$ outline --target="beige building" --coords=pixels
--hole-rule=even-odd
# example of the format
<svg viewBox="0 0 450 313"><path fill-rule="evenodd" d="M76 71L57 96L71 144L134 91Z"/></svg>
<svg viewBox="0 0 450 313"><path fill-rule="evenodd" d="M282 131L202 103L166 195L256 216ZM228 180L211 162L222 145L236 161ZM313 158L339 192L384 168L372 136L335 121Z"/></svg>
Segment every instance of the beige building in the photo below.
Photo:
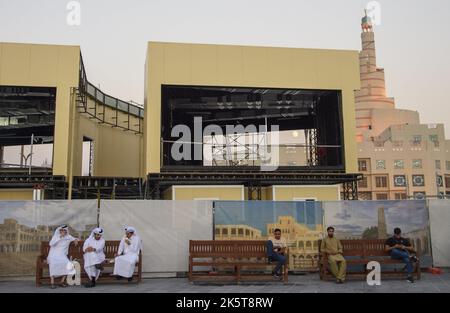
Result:
<svg viewBox="0 0 450 313"><path fill-rule="evenodd" d="M262 232L256 228L246 225L215 225L215 240L255 240L262 239Z"/></svg>
<svg viewBox="0 0 450 313"><path fill-rule="evenodd" d="M266 225L266 231L268 235L263 236L261 231L248 225L215 225L215 240L266 240L271 237L275 229L279 228L282 233L282 237L286 239L287 244L289 248L289 267L293 270L317 269L318 261L318 240L322 239L323 227L321 224L316 224L313 230L304 224L298 223L293 216L279 216L277 223L270 223Z"/></svg>
<svg viewBox="0 0 450 313"><path fill-rule="evenodd" d="M34 228L19 224L16 219L4 219L3 224L0 224L0 253L19 253L40 251L41 242L46 242L50 241L55 231L58 226L49 226L39 225ZM77 231L69 226L69 230L71 235L81 240L84 240L88 238L92 229L96 227L96 225L86 225L85 230Z"/></svg>
<svg viewBox="0 0 450 313"><path fill-rule="evenodd" d="M378 200L421 199L428 197L439 197L450 196L450 141L445 139L445 130L442 124L425 125L420 123L418 112L414 111L397 109L393 98L387 97L386 93L384 69L378 67L376 62L375 35L370 20L366 15L362 22L362 50L360 54L360 65L361 89L355 92L356 119L358 150L358 171L364 174L363 180L358 183L359 200Z"/></svg>

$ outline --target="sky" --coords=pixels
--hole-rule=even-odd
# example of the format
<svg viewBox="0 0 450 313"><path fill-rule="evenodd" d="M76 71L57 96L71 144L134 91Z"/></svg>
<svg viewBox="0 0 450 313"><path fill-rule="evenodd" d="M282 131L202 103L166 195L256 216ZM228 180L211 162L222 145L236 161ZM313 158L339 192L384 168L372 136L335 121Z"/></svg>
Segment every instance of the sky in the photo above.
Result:
<svg viewBox="0 0 450 313"><path fill-rule="evenodd" d="M361 50L360 21L368 1L364 0L205 0L80 0L81 18L79 26L68 26L67 21L69 0L0 0L0 42L13 42L80 45L89 80L107 93L125 100L143 103L144 91L144 66L147 41L154 41L287 47ZM422 123L444 123L449 135L450 123L450 39L450 0L379 0L381 11L380 25L375 26L378 67L385 67L388 95L396 98L397 107L419 111Z"/></svg>
<svg viewBox="0 0 450 313"><path fill-rule="evenodd" d="M411 231L422 229L428 225L428 213L425 201L363 201L325 202L324 207L325 225L334 225L337 230L349 232L355 235L361 235L364 230L373 226L377 226L378 222L378 208L382 206L385 210L386 225L388 234L392 234L394 227L400 227L403 233L407 233Z"/></svg>

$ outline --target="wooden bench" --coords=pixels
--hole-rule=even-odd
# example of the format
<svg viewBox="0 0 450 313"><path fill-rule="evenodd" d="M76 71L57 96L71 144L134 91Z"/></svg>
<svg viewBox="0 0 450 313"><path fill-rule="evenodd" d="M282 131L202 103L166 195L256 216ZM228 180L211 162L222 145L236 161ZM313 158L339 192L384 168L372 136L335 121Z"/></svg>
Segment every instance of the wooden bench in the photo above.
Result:
<svg viewBox="0 0 450 313"><path fill-rule="evenodd" d="M390 255L385 250L385 239L362 239L360 240L340 240L343 247L343 255L346 260L347 266L347 277L366 279L367 275L371 270L366 270L366 265L371 261L376 261L380 263L380 265L393 264L391 265L404 264L401 260L391 259ZM329 269L327 257L322 254L320 250L321 241L319 241L319 267L320 279L323 280L334 279ZM386 270L381 270L382 278L391 277L405 277L405 271L401 268L396 269ZM413 262L413 272L419 281L421 276L420 265L420 261L416 262ZM349 266L356 267L361 267L361 271L348 271ZM421 257L418 254L417 257Z"/></svg>
<svg viewBox="0 0 450 313"><path fill-rule="evenodd" d="M199 281L233 281L237 282L244 281L248 281L273 280L271 272L276 262L268 264L268 260L266 256L266 241L260 240L254 240L250 241L244 240L238 240L234 241L226 240L189 240L189 268L188 277L190 282ZM282 269L282 274L281 281L288 282L288 267L289 261L288 248L285 252L286 262ZM271 267L269 274L259 272L267 267ZM194 267L206 267L211 270L199 269L195 270Z"/></svg>
<svg viewBox="0 0 450 313"><path fill-rule="evenodd" d="M40 254L37 258L36 265L36 286L40 286L44 283L50 283L50 277L48 271L48 265L46 260L50 249L49 242L41 242ZM84 269L84 261L82 248L83 248L84 241L79 241L78 246L75 246L72 242L69 248L68 258L79 262L81 269L81 277L82 283L87 282L89 280ZM104 253L107 260L114 258L114 254L118 252L120 241L105 241ZM99 283L106 282L117 281L115 277L112 274L113 263L105 263L104 266L105 269L101 274L98 280ZM140 282L142 278L142 254L140 251L138 262L135 267L135 270L133 274L133 281ZM110 268L110 272L105 270ZM55 283L59 280L55 279Z"/></svg>

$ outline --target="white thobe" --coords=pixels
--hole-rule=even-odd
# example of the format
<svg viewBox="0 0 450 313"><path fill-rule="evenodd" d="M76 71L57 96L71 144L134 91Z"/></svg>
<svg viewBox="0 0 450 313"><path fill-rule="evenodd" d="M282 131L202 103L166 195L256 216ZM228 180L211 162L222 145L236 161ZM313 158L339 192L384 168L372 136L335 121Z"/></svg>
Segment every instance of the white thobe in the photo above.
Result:
<svg viewBox="0 0 450 313"><path fill-rule="evenodd" d="M83 248L83 252L85 252L83 256L84 260L84 268L89 277L90 278L95 277L97 280L101 271L95 267L96 264L100 264L104 262L105 258L104 249L105 244L105 240L102 238L98 240L94 238L88 238L84 243ZM91 247L96 250L91 252L86 252L87 247Z"/></svg>
<svg viewBox="0 0 450 313"><path fill-rule="evenodd" d="M76 239L70 235L67 235L61 238L58 234L52 238L49 244L50 246L50 250L47 258L47 262L49 265L50 276L53 277L64 276L69 274L70 268L66 265L70 262L67 256L70 244L70 243Z"/></svg>
<svg viewBox="0 0 450 313"><path fill-rule="evenodd" d="M130 239L131 243L129 245L125 243L125 238L122 239L120 243L118 252L119 256L115 258L115 263L114 268L113 275L116 275L128 278L132 277L135 267L136 263L139 259L139 253L141 249L141 241L138 235L133 235Z"/></svg>

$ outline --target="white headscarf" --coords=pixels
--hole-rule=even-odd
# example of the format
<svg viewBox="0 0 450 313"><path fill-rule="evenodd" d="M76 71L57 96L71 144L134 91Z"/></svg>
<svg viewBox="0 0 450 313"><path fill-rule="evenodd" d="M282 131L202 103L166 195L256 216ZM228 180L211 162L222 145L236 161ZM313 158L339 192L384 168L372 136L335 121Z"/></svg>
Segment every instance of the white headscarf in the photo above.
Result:
<svg viewBox="0 0 450 313"><path fill-rule="evenodd" d="M97 227L92 230L90 235L88 239L95 239L95 235L98 234L102 236L103 236L103 229L99 227Z"/></svg>
<svg viewBox="0 0 450 313"><path fill-rule="evenodd" d="M64 224L65 225L62 225L58 227L57 227L55 231L52 239L56 237L60 238L60 230L63 229L67 230L67 232L66 236L67 236L71 235L69 234L69 230L68 226Z"/></svg>
<svg viewBox="0 0 450 313"><path fill-rule="evenodd" d="M141 250L142 250L142 241L135 228L131 226L127 226L124 231L133 233L133 237L135 237L135 240L138 240L138 249ZM123 237L126 238L126 237L127 236Z"/></svg>
<svg viewBox="0 0 450 313"><path fill-rule="evenodd" d="M69 229L67 225L64 225L57 227L52 238L49 243L50 245L51 246L55 244L61 240L67 240L72 241L76 239L69 234ZM61 238L60 231L62 229L68 230L65 236Z"/></svg>
<svg viewBox="0 0 450 313"><path fill-rule="evenodd" d="M131 226L127 226L126 228L125 226L125 231L128 232L130 232L136 235L136 230L135 228Z"/></svg>

